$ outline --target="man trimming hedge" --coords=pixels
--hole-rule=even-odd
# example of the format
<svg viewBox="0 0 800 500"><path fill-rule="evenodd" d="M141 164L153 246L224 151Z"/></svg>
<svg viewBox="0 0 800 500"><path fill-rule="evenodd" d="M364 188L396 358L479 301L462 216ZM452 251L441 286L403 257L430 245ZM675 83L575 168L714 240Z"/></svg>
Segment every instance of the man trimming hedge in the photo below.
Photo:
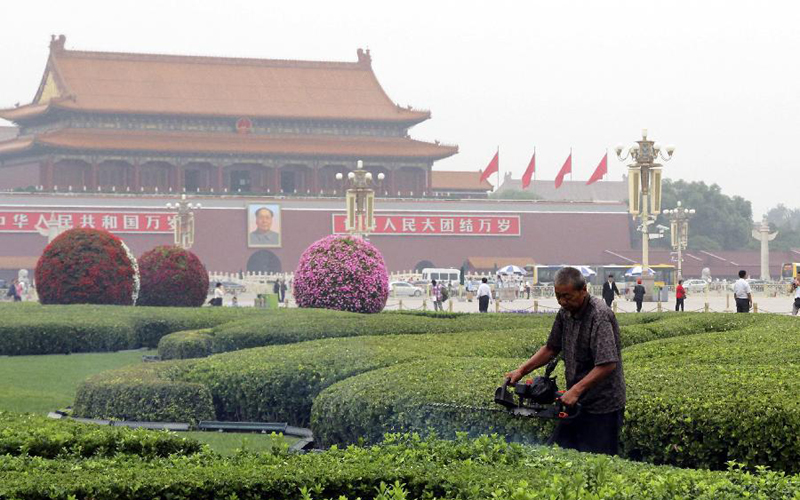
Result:
<svg viewBox="0 0 800 500"><path fill-rule="evenodd" d="M581 451L613 455L618 453L618 438L623 419L626 396L618 323L613 312L603 301L588 294L586 282L579 270L566 266L556 273L554 281L556 298L561 306L546 344L517 369L505 375L515 383L528 373L546 364L563 351L567 386L567 392L560 398L565 405L572 406L580 402L583 411L573 420L560 421L550 441L564 448L572 448Z"/></svg>

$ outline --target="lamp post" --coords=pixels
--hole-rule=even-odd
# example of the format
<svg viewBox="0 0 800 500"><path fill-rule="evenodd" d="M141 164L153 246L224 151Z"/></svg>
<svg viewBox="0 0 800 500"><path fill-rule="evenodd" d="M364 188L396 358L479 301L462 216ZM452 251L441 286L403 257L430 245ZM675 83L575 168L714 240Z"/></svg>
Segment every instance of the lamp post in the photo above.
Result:
<svg viewBox="0 0 800 500"><path fill-rule="evenodd" d="M628 167L629 195L629 212L635 217L639 216L642 222L638 229L642 234L642 281L650 297L654 279L646 273L649 268L649 240L653 237L660 237L649 233L649 226L653 223L660 212L661 204L661 169L662 165L656 162L660 159L666 162L672 159L675 146L668 146L662 150L661 145L647 139L647 129L643 129L642 138L629 148L623 156L624 146L618 145L615 149L618 159L624 161L629 158L633 161Z"/></svg>
<svg viewBox="0 0 800 500"><path fill-rule="evenodd" d="M174 244L184 249L190 249L194 242L194 215L192 210L203 208L200 203L190 203L187 199L185 193L177 203L166 203L166 208L173 210L177 210L178 214L173 218L174 222Z"/></svg>
<svg viewBox="0 0 800 500"><path fill-rule="evenodd" d="M683 207L681 201L677 201L677 208L664 210L663 212L670 221L671 241L671 247L677 251L677 265L678 269L677 276L678 281L682 279L682 251L687 248L688 240L688 219L696 213L695 209L687 209Z"/></svg>
<svg viewBox="0 0 800 500"><path fill-rule="evenodd" d="M345 228L348 233L359 238L364 238L375 229L374 207L375 193L374 187L379 185L385 177L383 173L379 173L377 177L377 183L373 181L372 173L363 169L363 161L359 160L356 169L347 174L349 186L346 192L346 215ZM341 182L345 179L341 172L336 174L336 179Z"/></svg>

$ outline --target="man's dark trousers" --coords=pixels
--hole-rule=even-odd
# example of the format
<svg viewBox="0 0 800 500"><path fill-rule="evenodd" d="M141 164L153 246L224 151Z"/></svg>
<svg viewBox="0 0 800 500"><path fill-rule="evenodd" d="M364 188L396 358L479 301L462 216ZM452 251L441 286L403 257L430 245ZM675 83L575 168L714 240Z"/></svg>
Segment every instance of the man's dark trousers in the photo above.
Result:
<svg viewBox="0 0 800 500"><path fill-rule="evenodd" d="M490 299L488 295L484 295L484 296L479 297L479 312L484 313L488 312L489 299Z"/></svg>
<svg viewBox="0 0 800 500"><path fill-rule="evenodd" d="M578 451L611 455L618 455L619 435L623 422L624 408L610 413L596 414L581 412L574 420L563 420L559 422L548 443L557 445L562 448L574 449Z"/></svg>
<svg viewBox="0 0 800 500"><path fill-rule="evenodd" d="M749 299L735 298L737 309L737 313L749 313L750 307L750 303Z"/></svg>
<svg viewBox="0 0 800 500"><path fill-rule="evenodd" d="M636 310L637 312L641 312L642 307L643 303L643 299L635 299L636 306Z"/></svg>

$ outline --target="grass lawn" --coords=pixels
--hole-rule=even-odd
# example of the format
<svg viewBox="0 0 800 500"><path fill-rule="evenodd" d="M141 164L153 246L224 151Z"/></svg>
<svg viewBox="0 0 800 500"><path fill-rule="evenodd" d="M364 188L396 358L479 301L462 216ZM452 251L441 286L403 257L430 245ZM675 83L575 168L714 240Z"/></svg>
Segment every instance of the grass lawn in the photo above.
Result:
<svg viewBox="0 0 800 500"><path fill-rule="evenodd" d="M71 405L78 384L89 376L107 370L142 362L142 354L155 354L155 351L136 350L111 353L93 353L62 355L16 356L0 356L0 410L45 414L50 411ZM213 450L224 455L234 454L238 449L254 452L268 451L275 443L275 438L271 435L252 433L243 433L187 432L182 435L210 445ZM290 446L298 439L293 437L284 437L285 442Z"/></svg>
<svg viewBox="0 0 800 500"><path fill-rule="evenodd" d="M141 362L143 354L153 353L155 351L135 350L110 353L88 353L80 354L0 357L0 410L20 412L44 413L71 405L78 385L84 379L99 372Z"/></svg>

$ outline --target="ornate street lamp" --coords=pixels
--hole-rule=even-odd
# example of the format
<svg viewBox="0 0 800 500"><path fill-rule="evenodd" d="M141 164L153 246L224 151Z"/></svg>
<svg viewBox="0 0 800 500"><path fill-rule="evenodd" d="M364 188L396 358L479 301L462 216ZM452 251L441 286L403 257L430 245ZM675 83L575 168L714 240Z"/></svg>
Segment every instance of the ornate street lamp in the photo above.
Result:
<svg viewBox="0 0 800 500"><path fill-rule="evenodd" d="M164 206L171 210L177 210L178 214L173 218L174 224L174 244L184 249L190 249L194 242L194 215L192 210L203 208L200 203L193 204L188 201L184 193L178 202L174 203L168 203Z"/></svg>
<svg viewBox="0 0 800 500"><path fill-rule="evenodd" d="M629 211L634 217L639 216L642 222L638 229L642 234L642 277L643 283L649 295L651 293L654 277L648 275L647 271L649 267L649 240L660 236L656 234L650 235L649 226L654 222L661 209L661 169L662 165L656 162L659 158L666 162L671 160L675 147L668 146L662 150L661 145L647 139L647 129L642 130L642 139L638 141L623 154L624 146L618 145L615 149L618 159L623 162L630 157L634 162L628 165L629 195Z"/></svg>
<svg viewBox="0 0 800 500"><path fill-rule="evenodd" d="M688 240L688 219L696 213L695 209L687 209L683 207L681 201L677 201L677 208L664 210L663 212L670 221L671 241L671 246L677 253L677 280L683 279L682 272L682 261L683 263L682 252L687 248Z"/></svg>
<svg viewBox="0 0 800 500"><path fill-rule="evenodd" d="M384 173L379 173L377 177L378 183L373 182L372 173L363 169L363 162L359 159L356 170L350 171L347 175L349 186L346 192L346 215L345 228L348 233L357 237L364 238L375 229L374 207L375 193L374 187L378 186L384 179ZM341 182L345 179L341 172L336 174L336 179Z"/></svg>

